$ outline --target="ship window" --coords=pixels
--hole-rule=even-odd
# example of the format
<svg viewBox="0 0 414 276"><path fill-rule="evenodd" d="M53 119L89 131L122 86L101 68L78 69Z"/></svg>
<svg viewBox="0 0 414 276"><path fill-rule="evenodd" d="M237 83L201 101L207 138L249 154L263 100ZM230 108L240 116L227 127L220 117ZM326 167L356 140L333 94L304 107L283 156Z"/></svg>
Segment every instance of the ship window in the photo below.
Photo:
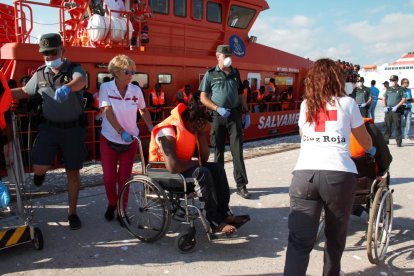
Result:
<svg viewBox="0 0 414 276"><path fill-rule="evenodd" d="M143 89L147 89L149 87L148 82L149 84L148 78L149 80L148 74L144 73L136 73L136 74L132 76L132 78L131 82L135 82L134 81L138 82L139 86Z"/></svg>
<svg viewBox="0 0 414 276"><path fill-rule="evenodd" d="M192 11L193 13L193 19L197 20L201 20L203 17L203 0L194 0L192 1L193 3Z"/></svg>
<svg viewBox="0 0 414 276"><path fill-rule="evenodd" d="M217 23L221 23L222 20L220 19L222 18L221 13L222 8L220 4L215 2L208 2L207 5L207 20L210 22Z"/></svg>
<svg viewBox="0 0 414 276"><path fill-rule="evenodd" d="M232 5L230 11L230 13L228 19L228 26L230 26L234 28L245 29L247 28L250 23L256 12L254 9L245 8L240 6Z"/></svg>
<svg viewBox="0 0 414 276"><path fill-rule="evenodd" d="M410 66L410 69L413 69L413 66Z"/></svg>
<svg viewBox="0 0 414 276"><path fill-rule="evenodd" d="M112 74L108 73L98 73L97 76L96 80L97 80L96 86L99 91L99 89L101 84L105 82L111 81L112 79Z"/></svg>
<svg viewBox="0 0 414 276"><path fill-rule="evenodd" d="M168 14L169 7L168 6L168 0L150 0L149 4L151 8L151 11L155 13L166 14Z"/></svg>
<svg viewBox="0 0 414 276"><path fill-rule="evenodd" d="M174 15L177 16L182 17L186 17L187 13L186 8L186 0L174 0Z"/></svg>
<svg viewBox="0 0 414 276"><path fill-rule="evenodd" d="M173 75L164 73L162 74L158 74L158 83L165 84L170 84L172 81L172 76Z"/></svg>

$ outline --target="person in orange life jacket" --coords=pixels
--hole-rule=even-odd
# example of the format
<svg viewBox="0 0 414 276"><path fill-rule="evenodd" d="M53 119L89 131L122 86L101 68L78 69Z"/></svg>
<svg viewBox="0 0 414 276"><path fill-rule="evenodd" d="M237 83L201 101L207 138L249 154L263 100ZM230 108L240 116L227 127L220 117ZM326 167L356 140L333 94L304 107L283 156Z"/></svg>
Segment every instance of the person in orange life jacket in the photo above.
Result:
<svg viewBox="0 0 414 276"><path fill-rule="evenodd" d="M266 90L265 86L260 86L258 96L257 94L258 111L259 112L264 112L268 109L266 107L266 103L265 90Z"/></svg>
<svg viewBox="0 0 414 276"><path fill-rule="evenodd" d="M167 107L167 102L164 91L161 90L161 85L162 84L158 83L154 86L154 90L151 91L148 97L148 100L149 110L151 113L151 119L154 121L159 121L163 119L163 107Z"/></svg>
<svg viewBox="0 0 414 276"><path fill-rule="evenodd" d="M243 128L246 129L250 126L250 114L245 100L243 96L243 87L240 76L239 71L231 66L232 62L231 58L232 50L229 45L219 45L216 50L216 57L218 64L207 71L199 87L201 103L207 107L212 113L212 125L210 133L210 140L215 152L215 161L224 165L224 153L226 136L229 136L229 142L233 160L233 175L237 184L237 194L245 199L250 197L246 187L248 180L243 157Z"/></svg>
<svg viewBox="0 0 414 276"><path fill-rule="evenodd" d="M191 86L188 84L186 84L184 88L179 89L176 94L173 101L174 101L174 106L178 105L179 103L183 103L187 106L192 97L191 90Z"/></svg>
<svg viewBox="0 0 414 276"><path fill-rule="evenodd" d="M142 30L147 29L148 32L148 27L144 21L146 19L151 18L151 9L146 0L134 0L133 5L131 11L132 12L131 17L131 22L134 30L133 31L131 38L130 46L130 50L135 50L137 47L137 39L139 31L141 26ZM144 44L148 43L148 35L146 32L146 37L144 37L144 32L142 32L141 43Z"/></svg>
<svg viewBox="0 0 414 276"><path fill-rule="evenodd" d="M180 102L171 112L170 116L153 128L151 135L149 161L164 161L168 171L172 173L181 173L185 177L192 177L196 179L197 183L195 189L200 197L205 203L206 218L210 222L213 232L224 232L228 234L235 232L237 228L232 224L237 224L245 222L246 218L240 217L232 216L230 212L229 205L230 196L228 183L225 171L222 165L217 163L207 162L210 153L205 134L205 128L208 122L208 116L202 107L198 105L195 101L191 101L188 107ZM198 152L198 160L191 159Z"/></svg>
<svg viewBox="0 0 414 276"><path fill-rule="evenodd" d="M76 213L77 202L80 186L80 175L79 171L83 166L83 162L86 154L85 143L85 124L82 101L83 90L86 84L86 74L80 65L63 58L65 52L60 35L55 33L41 35L39 42L39 51L43 56L45 65L38 68L34 74L24 87L12 89L13 97L18 98L26 98L30 95L40 94L42 98L42 119L33 149L31 153L34 175L34 184L39 187L44 183L46 172L50 169L58 149L62 150L65 168L68 181L68 190L69 204L68 217L70 229L75 230L81 228L81 222Z"/></svg>
<svg viewBox="0 0 414 276"><path fill-rule="evenodd" d="M341 69L333 60L324 58L316 61L309 70L306 78L305 99L301 104L298 125L300 129L301 141L301 147L299 156L293 172L292 182L289 189L290 203L290 211L288 221L289 233L284 272L284 276L305 276L309 260L309 256L314 246L317 235L321 212L324 207L326 221L325 230L326 242L323 275L339 275L341 267L341 257L346 243L347 227L354 198L354 193L357 182L356 177L357 170L349 152L350 135L352 131L366 153L374 155L376 150L368 133L357 105L354 100L345 94L345 81L346 77Z"/></svg>
<svg viewBox="0 0 414 276"><path fill-rule="evenodd" d="M249 82L248 80L244 80L243 83L243 93L244 101L245 99L246 103L250 103L251 102L252 92L252 88L251 90Z"/></svg>
<svg viewBox="0 0 414 276"><path fill-rule="evenodd" d="M106 220L110 221L114 219L114 214L119 194L124 184L131 176L133 163L138 147L138 143L132 136L139 136L139 130L137 126L137 112L139 112L150 132L153 127L149 114L146 109L145 102L141 89L137 86L130 83L135 72L136 66L133 60L125 55L116 55L109 63L108 70L113 76L115 80L101 84L99 94L99 101L103 116L100 143L101 162L103 171L103 180L106 192L108 202L106 211L104 216ZM123 202L123 208L125 208L127 203L127 194Z"/></svg>

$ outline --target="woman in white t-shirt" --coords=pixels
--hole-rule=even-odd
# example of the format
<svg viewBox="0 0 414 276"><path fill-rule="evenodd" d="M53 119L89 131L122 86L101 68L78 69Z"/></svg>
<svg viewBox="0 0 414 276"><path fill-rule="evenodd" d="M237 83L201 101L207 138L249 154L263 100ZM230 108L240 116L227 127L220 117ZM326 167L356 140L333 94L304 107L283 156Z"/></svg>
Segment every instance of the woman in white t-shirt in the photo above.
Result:
<svg viewBox="0 0 414 276"><path fill-rule="evenodd" d="M101 161L103 172L103 180L106 192L108 203L107 209L105 213L105 218L109 221L114 220L114 214L119 193L124 183L130 178L134 159L138 146L137 142L132 136L138 136L139 132L137 125L137 113L138 111L146 124L150 133L153 126L149 113L146 108L145 101L141 89L137 86L131 83L132 77L136 72L136 67L134 61L126 55L117 55L109 62L108 69L114 78L112 81L101 84L99 94L99 107L101 108L103 116L100 140L100 149ZM126 207L126 198L123 206Z"/></svg>
<svg viewBox="0 0 414 276"><path fill-rule="evenodd" d="M366 129L358 107L354 100L346 95L345 88L345 76L339 66L329 59L321 59L316 61L309 71L306 79L304 100L301 105L299 120L301 139L301 147L299 157L293 172L293 177L289 192L290 196L289 235L284 274L298 276L305 275L309 260L309 255L315 243L321 211L324 207L326 222L325 231L326 239L323 275L340 275L340 261L345 246L347 226L352 206L354 192L356 185L356 168L350 156L349 147L350 136L351 132L367 152L374 153L371 139Z"/></svg>

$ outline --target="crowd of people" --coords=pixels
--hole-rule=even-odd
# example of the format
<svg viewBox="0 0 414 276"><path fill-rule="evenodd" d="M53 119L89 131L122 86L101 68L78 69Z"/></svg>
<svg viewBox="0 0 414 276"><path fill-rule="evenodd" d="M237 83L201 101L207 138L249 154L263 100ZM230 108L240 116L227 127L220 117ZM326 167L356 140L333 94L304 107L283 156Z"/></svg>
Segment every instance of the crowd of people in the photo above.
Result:
<svg viewBox="0 0 414 276"><path fill-rule="evenodd" d="M207 71L198 88L199 93L191 93L191 85L186 85L178 91L173 100L175 106L167 118L156 115L168 105L167 98L159 82L149 94L147 103L139 84L132 84L132 77L136 72L135 62L126 55L117 55L108 63L108 71L112 77L100 85L98 107L102 114L102 127L100 135L101 160L107 204L103 217L110 222L114 219L120 190L132 173L132 166L138 143L134 138L140 135L136 122L138 112L151 134L149 161L163 161L168 171L197 179L201 192L200 199L205 202L206 217L214 232L234 233L238 225L245 222L246 217L232 215L229 208L230 192L224 165L224 149L226 136L230 145L237 195L245 199L254 198L248 190L248 179L243 154L243 129L250 128L250 112L261 111L260 103L293 101L293 88L289 87L282 93L273 79L258 89L251 89L248 81L242 81L239 71L232 64L232 48L228 45L219 45L216 50L216 65ZM356 167L352 160L349 148L352 134L366 153L376 156L376 149L362 118L375 115L370 108L377 103L379 96L373 81L370 88L364 87L364 78L354 75L356 67L346 63L329 59L320 59L314 63L305 80L304 100L301 104L298 124L301 137L301 147L289 192L290 197L289 236L284 275L305 275L309 260L309 255L315 241L321 209L325 208L326 224L325 234L327 238L324 262L324 275L339 275L341 257L345 246L347 226L351 212L356 181ZM44 34L40 39L39 50L45 64L37 69L33 76L20 81L22 86L11 88L14 99L26 99L35 95L41 96L41 117L38 128L38 133L31 155L34 173L33 184L41 187L58 149L62 152L68 185L68 219L70 229L75 230L81 228L81 221L77 214L77 202L80 186L80 172L85 156L85 126L83 93L87 77L81 65L64 58L65 51L60 34ZM402 138L408 138L412 99L407 78L398 85L398 76L392 75L382 98L385 115L385 132L383 138L387 144L391 136L392 126L396 126L397 146L401 146ZM210 152L205 134L205 127L211 121L210 141L214 154L214 162L207 162ZM345 84L350 71L356 87L351 91L347 91ZM407 122L402 135L401 120L404 116ZM251 102L258 104L258 110L248 108ZM125 197L122 208L126 208L127 201ZM154 126L154 121L162 121Z"/></svg>

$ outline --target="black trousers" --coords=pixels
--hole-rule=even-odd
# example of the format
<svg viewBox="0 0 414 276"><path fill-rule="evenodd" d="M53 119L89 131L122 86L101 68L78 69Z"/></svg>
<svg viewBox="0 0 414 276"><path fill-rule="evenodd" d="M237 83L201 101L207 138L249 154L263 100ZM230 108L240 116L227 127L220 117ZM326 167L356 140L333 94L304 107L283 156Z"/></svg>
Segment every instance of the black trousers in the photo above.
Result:
<svg viewBox="0 0 414 276"><path fill-rule="evenodd" d="M224 156L226 137L228 136L229 139L230 149L233 159L233 175L238 187L244 187L248 182L243 155L243 143L242 120L241 112L237 109L232 109L231 114L227 119L214 112L213 115L213 119L211 127L210 138L211 145L214 147L214 160L224 166Z"/></svg>
<svg viewBox="0 0 414 276"><path fill-rule="evenodd" d="M315 242L322 208L323 207L325 211L325 235L327 240L325 244L323 276L338 276L340 271L340 262L346 241L347 227L351 211L356 184L356 177L353 173L334 171L324 171L302 170L300 171L295 171L289 191L290 197L290 211L288 223L289 231L288 245L285 264L284 275L289 276L305 276L309 260L309 256Z"/></svg>
<svg viewBox="0 0 414 276"><path fill-rule="evenodd" d="M199 198L205 203L206 219L214 226L218 226L227 216L231 215L229 208L230 195L229 186L224 168L221 164L209 162L202 166L195 167L188 170L183 173L183 177L192 177L196 179L200 188L201 197Z"/></svg>
<svg viewBox="0 0 414 276"><path fill-rule="evenodd" d="M393 129L393 125L395 125L396 131L396 140L397 144L401 145L402 141L402 136L401 117L401 113L399 112L392 112L390 109L386 114L385 112L385 117L384 122L385 120L385 127L384 138L388 143Z"/></svg>
<svg viewBox="0 0 414 276"><path fill-rule="evenodd" d="M362 117L366 118L370 117L368 115L369 106L365 106L367 107L359 107L360 112L362 116Z"/></svg>

